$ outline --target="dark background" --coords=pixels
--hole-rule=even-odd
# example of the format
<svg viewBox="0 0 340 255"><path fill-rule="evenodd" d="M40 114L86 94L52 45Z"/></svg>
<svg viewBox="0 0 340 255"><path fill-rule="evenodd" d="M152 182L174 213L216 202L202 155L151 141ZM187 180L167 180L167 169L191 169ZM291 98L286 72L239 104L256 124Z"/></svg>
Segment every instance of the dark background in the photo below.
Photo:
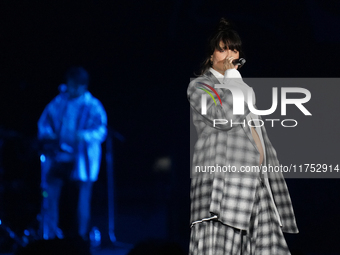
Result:
<svg viewBox="0 0 340 255"><path fill-rule="evenodd" d="M1 140L0 183L0 216L19 236L28 225L33 225L40 206L40 171L36 137L36 123L45 106L58 92L58 85L64 81L63 76L67 68L73 65L82 65L91 75L90 92L103 103L108 115L109 126L125 137L125 142L115 141L115 184L116 236L121 241L134 244L149 238L158 238L178 242L187 250L189 239L189 188L190 184L189 167L189 106L186 96L187 85L204 59L206 38L222 16L233 21L243 41L247 62L241 71L243 77L338 77L339 69L338 65L340 37L340 2L315 0L307 1L202 1L126 1L64 1L2 1L0 9L0 62L0 136ZM286 235L290 249L306 254L339 254L339 179L288 179L287 183L290 190L300 231L299 235ZM305 141L316 139L312 145L304 146L292 156L305 158L305 163L330 163L326 162L312 162L311 151L337 159L337 128L340 124L325 118L325 124L317 128L311 125L306 134ZM105 157L103 157L103 167L93 192L93 224L98 226L107 240L107 217ZM281 144L290 133L282 133L280 137L272 136L269 129L269 135L278 153L279 160L290 163L288 155L280 157L280 152L290 151L294 144ZM336 99L340 89L333 88L330 93L324 92L322 98L312 93L312 100L318 98L314 106ZM160 169L155 167L155 161L164 157L171 160L170 168ZM323 137L328 137L329 143L318 145Z"/></svg>

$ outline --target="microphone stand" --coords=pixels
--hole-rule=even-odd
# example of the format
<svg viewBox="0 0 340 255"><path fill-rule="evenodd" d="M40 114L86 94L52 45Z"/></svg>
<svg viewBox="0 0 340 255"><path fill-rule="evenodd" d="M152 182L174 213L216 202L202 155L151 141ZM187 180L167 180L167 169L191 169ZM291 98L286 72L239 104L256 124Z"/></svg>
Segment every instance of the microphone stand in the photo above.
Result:
<svg viewBox="0 0 340 255"><path fill-rule="evenodd" d="M110 127L108 127L108 134L106 142L106 158L107 176L108 198L108 220L109 230L108 228L110 240L114 246L118 247L127 248L132 248L133 245L117 241L115 234L115 221L114 223L115 215L115 200L114 191L115 193L114 184L114 150L113 141L115 137L117 139L122 142L126 139L122 135Z"/></svg>

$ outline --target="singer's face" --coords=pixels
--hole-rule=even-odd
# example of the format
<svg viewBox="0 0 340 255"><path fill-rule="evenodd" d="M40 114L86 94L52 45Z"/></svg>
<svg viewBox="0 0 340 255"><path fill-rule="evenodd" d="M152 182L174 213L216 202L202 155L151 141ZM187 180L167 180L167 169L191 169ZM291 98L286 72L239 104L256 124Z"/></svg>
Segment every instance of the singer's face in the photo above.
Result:
<svg viewBox="0 0 340 255"><path fill-rule="evenodd" d="M235 59L239 59L239 52L236 50L224 49L225 47L225 45L221 40L220 45L221 50L216 49L211 57L212 64L212 68L224 75L226 69L225 66L224 61L225 63L226 58L232 57ZM234 67L237 69L238 67L239 66Z"/></svg>

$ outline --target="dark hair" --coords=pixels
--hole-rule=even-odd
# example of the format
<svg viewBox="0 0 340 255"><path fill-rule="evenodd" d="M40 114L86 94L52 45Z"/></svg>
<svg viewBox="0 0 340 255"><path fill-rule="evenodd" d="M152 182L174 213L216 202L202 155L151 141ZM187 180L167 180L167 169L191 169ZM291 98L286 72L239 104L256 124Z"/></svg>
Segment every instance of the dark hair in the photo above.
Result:
<svg viewBox="0 0 340 255"><path fill-rule="evenodd" d="M239 51L240 57L240 58L243 57L242 47L242 43L239 34L234 30L232 28L231 24L225 18L221 18L218 25L210 37L209 36L206 54L206 57L203 63L202 62L201 74L203 74L212 66L211 63L210 59L216 49L218 50L222 50L220 46L220 42L222 41L225 45L224 50L228 49L232 50L236 50Z"/></svg>
<svg viewBox="0 0 340 255"><path fill-rule="evenodd" d="M87 72L83 67L77 66L73 66L68 69L65 75L66 82L69 80L73 80L76 84L81 85L88 85L89 81L89 76Z"/></svg>

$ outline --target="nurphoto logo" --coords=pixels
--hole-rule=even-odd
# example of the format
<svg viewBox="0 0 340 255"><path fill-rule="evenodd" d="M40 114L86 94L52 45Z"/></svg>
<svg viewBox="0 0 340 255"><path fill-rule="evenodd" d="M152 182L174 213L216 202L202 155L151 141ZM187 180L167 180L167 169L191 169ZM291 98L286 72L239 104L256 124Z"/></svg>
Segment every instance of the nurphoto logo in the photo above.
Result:
<svg viewBox="0 0 340 255"><path fill-rule="evenodd" d="M296 87L281 87L281 115L286 117L286 109L288 104L295 105L303 114L307 116L313 115L307 110L303 104L308 102L311 97L310 91L304 88ZM231 92L233 99L233 115L244 115L245 110L244 108L245 96L241 88L237 86L233 85L223 84L215 84L215 88L227 89ZM269 115L275 112L277 108L278 104L278 88L273 86L272 91L272 104L270 109L264 110L260 110L255 108L253 104L252 89L248 86L247 97L246 102L250 111L251 112L256 115ZM207 94L211 97L216 107L218 105L213 94L215 94L218 100L221 107L223 107L222 101L220 96L215 89L211 86L207 84L199 82L202 86L200 89L207 93L201 95L201 114L206 116L207 112ZM231 127L234 124L241 124L245 125L245 120L242 122L232 122L232 120L222 119L214 119L214 128L216 124L222 125L230 123ZM283 127L294 127L297 125L297 121L294 119L285 119L280 122ZM302 98L297 98L293 99L287 98L287 93L300 93L305 96ZM265 121L271 121L273 128L275 121L281 121L278 119L265 119ZM258 119L260 126L264 126L264 121L262 119ZM287 125L287 122L294 122L294 125ZM249 123L247 125L255 127L257 126Z"/></svg>

